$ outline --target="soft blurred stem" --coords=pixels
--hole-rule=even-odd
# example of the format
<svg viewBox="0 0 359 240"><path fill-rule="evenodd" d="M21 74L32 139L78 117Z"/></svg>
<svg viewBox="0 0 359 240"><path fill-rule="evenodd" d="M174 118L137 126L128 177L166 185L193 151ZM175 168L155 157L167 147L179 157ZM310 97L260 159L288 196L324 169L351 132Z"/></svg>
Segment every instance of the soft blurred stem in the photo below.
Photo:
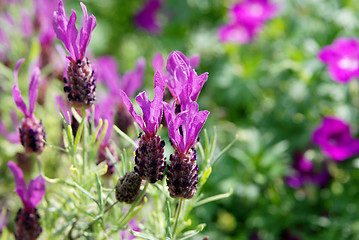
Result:
<svg viewBox="0 0 359 240"><path fill-rule="evenodd" d="M135 201L136 202L133 202L130 208L126 213L121 219L119 222L119 226L123 226L127 223L126 220L126 219L134 209L137 205L138 207L139 202L141 201L145 194L148 186L149 185L149 181L146 181L146 183L141 193Z"/></svg>
<svg viewBox="0 0 359 240"><path fill-rule="evenodd" d="M86 175L86 163L87 159L86 152L86 141L87 135L86 137L87 126L87 122L85 118L86 118L86 111L85 109L81 109L81 113L82 121L84 121L83 132L83 145L82 149L83 151L82 155L83 159L83 173L85 177Z"/></svg>
<svg viewBox="0 0 359 240"><path fill-rule="evenodd" d="M44 174L42 166L40 159L40 156L38 155L37 154L36 159L37 163L41 176L44 176Z"/></svg>
<svg viewBox="0 0 359 240"><path fill-rule="evenodd" d="M180 198L175 214L174 225L172 231L172 239L176 239L176 231L180 215L181 212L183 208L184 199L182 198Z"/></svg>
<svg viewBox="0 0 359 240"><path fill-rule="evenodd" d="M108 211L119 202L117 201L115 201L115 202L104 210L104 214L105 213Z"/></svg>

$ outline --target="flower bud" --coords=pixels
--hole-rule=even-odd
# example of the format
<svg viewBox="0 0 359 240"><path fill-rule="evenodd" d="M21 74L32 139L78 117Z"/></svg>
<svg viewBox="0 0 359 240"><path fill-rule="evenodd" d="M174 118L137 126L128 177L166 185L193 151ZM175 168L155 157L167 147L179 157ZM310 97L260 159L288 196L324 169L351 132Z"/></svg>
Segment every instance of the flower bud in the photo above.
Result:
<svg viewBox="0 0 359 240"><path fill-rule="evenodd" d="M130 204L134 202L140 193L141 179L136 172L128 172L120 179L116 186L116 199L120 202L124 202Z"/></svg>

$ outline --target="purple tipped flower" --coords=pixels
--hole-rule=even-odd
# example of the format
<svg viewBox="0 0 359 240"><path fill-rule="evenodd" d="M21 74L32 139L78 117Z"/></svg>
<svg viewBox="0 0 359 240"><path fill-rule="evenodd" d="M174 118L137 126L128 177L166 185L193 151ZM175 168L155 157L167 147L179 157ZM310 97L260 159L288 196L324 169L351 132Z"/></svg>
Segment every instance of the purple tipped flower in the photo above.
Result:
<svg viewBox="0 0 359 240"><path fill-rule="evenodd" d="M70 61L67 70L67 79L64 78L65 85L64 90L66 92L69 102L76 108L89 108L95 102L95 87L96 89L94 74L90 61L85 56L86 50L90 40L91 34L96 25L96 19L92 14L89 18L86 7L82 2L80 4L82 8L84 16L84 21L79 36L75 24L77 16L73 9L69 19L67 19L62 1L59 1L58 10L54 12L53 26L58 39L62 41L69 54L67 57Z"/></svg>
<svg viewBox="0 0 359 240"><path fill-rule="evenodd" d="M341 161L359 154L359 140L352 137L350 130L350 126L343 121L339 119L332 117L325 117L321 125L313 131L312 138L313 143L318 144L321 149L325 155L332 159L336 161Z"/></svg>
<svg viewBox="0 0 359 240"><path fill-rule="evenodd" d="M40 77L40 72L39 68L35 68L32 74L29 89L29 107L28 109L21 95L18 84L18 70L24 59L20 59L17 63L15 68L14 73L15 84L12 91L14 101L17 106L23 113L26 117L22 120L21 127L19 128L21 143L25 148L26 152L31 153L41 153L44 149L45 144L44 141L46 137L42 124L34 115L34 110L37 98L38 91L37 87Z"/></svg>
<svg viewBox="0 0 359 240"><path fill-rule="evenodd" d="M161 33L162 29L156 18L157 16L158 11L160 10L162 6L162 2L159 0L148 0L147 2L141 10L136 14L135 19L136 24L141 28L148 31L149 32L154 35L157 35Z"/></svg>
<svg viewBox="0 0 359 240"><path fill-rule="evenodd" d="M39 220L40 218L36 208L41 201L45 193L45 181L40 175L35 179L31 180L27 187L24 178L23 173L19 167L13 162L9 160L8 165L9 169L12 171L16 183L16 187L15 191L19 196L23 202L24 208L19 209L15 221L15 238L18 240L23 239L27 239L32 240L38 238L42 231Z"/></svg>
<svg viewBox="0 0 359 240"><path fill-rule="evenodd" d="M197 157L194 145L198 138L199 133L205 122L209 114L209 111L198 111L199 109L197 102L192 102L181 105L181 112L176 115L176 110L175 103L172 107L168 104L164 102L164 110L167 123L169 136L175 150L174 154L170 156L170 166L168 166L167 179L167 183L171 197L181 197L189 199L193 197L197 189L198 173L198 166L196 162Z"/></svg>
<svg viewBox="0 0 359 240"><path fill-rule="evenodd" d="M316 168L313 162L306 158L303 153L295 153L294 157L294 161L293 165L294 175L286 177L285 180L291 188L299 188L305 184L311 183L316 185L320 187L324 187L330 180L331 176L328 170L328 164L325 162L322 163L320 169Z"/></svg>
<svg viewBox="0 0 359 240"><path fill-rule="evenodd" d="M178 105L186 104L187 102L196 101L201 90L204 84L208 78L208 73L204 73L199 76L191 66L190 60L182 53L178 51L175 51L170 54L168 58L166 67L167 71L170 75L170 77L166 78L168 88L172 94L176 101Z"/></svg>
<svg viewBox="0 0 359 240"><path fill-rule="evenodd" d="M319 52L318 57L319 59L328 65L328 70L331 77L336 81L343 83L347 83L354 78L359 77L359 40L355 38L337 38L333 43L333 44L325 47Z"/></svg>
<svg viewBox="0 0 359 240"><path fill-rule="evenodd" d="M154 93L155 91L154 101L149 100L146 93L142 92L136 96L136 100L143 113L142 117L135 112L132 104L125 93L121 91L124 104L128 109L130 113L134 118L137 123L144 132L145 133L140 135L140 140L138 148L136 149L135 164L135 172L137 172L140 177L154 183L158 180L162 180L163 176L163 173L166 163L163 156L165 143L164 142L157 133L157 131L161 122L163 111L163 107L162 103L163 99L163 93L165 88L165 84L160 74L157 71L154 77L155 85Z"/></svg>
<svg viewBox="0 0 359 240"><path fill-rule="evenodd" d="M245 0L238 3L234 4L229 12L230 18L230 22L227 24L220 27L218 32L219 38L221 42L232 42L242 44L250 42L254 38L256 34L262 27L265 22L270 19L276 14L277 10L277 6L271 3L267 0Z"/></svg>

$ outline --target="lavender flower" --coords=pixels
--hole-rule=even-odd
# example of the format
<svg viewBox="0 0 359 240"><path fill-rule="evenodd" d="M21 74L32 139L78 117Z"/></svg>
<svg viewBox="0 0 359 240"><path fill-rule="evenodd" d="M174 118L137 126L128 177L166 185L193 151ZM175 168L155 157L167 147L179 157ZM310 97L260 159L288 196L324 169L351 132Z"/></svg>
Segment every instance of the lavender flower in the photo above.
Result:
<svg viewBox="0 0 359 240"><path fill-rule="evenodd" d="M289 176L285 178L286 183L292 188L299 188L305 184L311 183L320 186L318 187L323 187L327 184L331 177L328 170L328 166L326 162L322 162L319 172L315 167L314 162L311 161L304 156L304 153L298 152L294 154L294 162L293 164L294 176Z"/></svg>
<svg viewBox="0 0 359 240"><path fill-rule="evenodd" d="M122 131L127 132L128 128L132 123L132 118L126 109L123 103L121 94L120 93L120 89L124 91L127 95L127 96L131 97L139 90L142 85L143 81L145 67L146 63L145 59L141 57L137 61L135 69L127 72L121 77L117 69L117 62L113 57L105 56L98 59L96 63L97 68L97 78L101 81L105 82L109 90L109 93L111 100L117 109L116 118L115 123Z"/></svg>
<svg viewBox="0 0 359 240"><path fill-rule="evenodd" d="M184 54L178 51L174 51L168 56L166 67L167 71L170 75L170 77L166 78L168 88L172 94L176 101L178 105L185 104L191 101L196 101L201 90L208 77L208 73L204 73L199 76L191 66L190 61Z"/></svg>
<svg viewBox="0 0 359 240"><path fill-rule="evenodd" d="M14 131L14 132L9 131L0 118L0 134L4 136L9 142L17 144L18 143L20 143L20 136L18 131ZM17 129L19 125L18 119L17 119L15 111L11 111L10 115L11 117L12 123L14 127L14 129Z"/></svg>
<svg viewBox="0 0 359 240"><path fill-rule="evenodd" d="M80 32L79 39L77 39L78 35L78 31L76 28L75 24L77 16L75 11L73 10L69 19L67 19L62 1L59 1L58 10L54 12L53 26L58 39L62 41L69 54L67 57L70 61L67 71L67 79L64 77L65 85L64 90L67 94L69 102L76 108L88 108L95 102L95 83L94 72L89 61L85 56L86 50L90 40L91 34L96 25L96 18L92 15L88 17L86 6L82 3L80 3L84 16L84 22Z"/></svg>
<svg viewBox="0 0 359 240"><path fill-rule="evenodd" d="M136 101L141 108L143 113L143 117L141 117L135 112L132 104L126 94L122 90L121 92L124 104L128 109L130 113L144 133L140 135L140 140L138 148L136 149L135 164L135 172L137 172L140 177L154 183L158 180L162 180L165 166L165 162L163 154L164 150L164 141L156 134L162 118L163 106L162 104L165 85L160 73L156 72L154 78L155 86L154 90L155 94L153 102L149 100L146 93L142 92L136 96Z"/></svg>
<svg viewBox="0 0 359 240"><path fill-rule="evenodd" d="M240 2L233 5L229 12L230 18L230 22L227 24L220 27L218 32L219 38L221 42L232 42L242 44L250 42L255 36L265 22L270 19L276 14L277 10L277 6L271 3L267 0L245 0Z"/></svg>
<svg viewBox="0 0 359 240"><path fill-rule="evenodd" d="M8 168L12 171L16 183L16 187L15 191L19 196L23 202L24 208L19 209L15 221L15 238L18 240L30 240L38 238L42 231L39 221L40 216L39 215L36 208L41 201L45 193L45 181L40 175L35 179L31 180L27 187L22 171L14 162L10 161L8 163Z"/></svg>
<svg viewBox="0 0 359 240"><path fill-rule="evenodd" d="M319 146L326 156L336 161L341 161L359 154L359 140L352 137L350 131L350 126L342 120L332 117L325 117L322 123L319 127L315 129L312 135L312 139L313 143L320 145Z"/></svg>
<svg viewBox="0 0 359 240"><path fill-rule="evenodd" d="M318 58L325 63L328 64L328 70L331 77L336 81L343 83L347 83L354 78L359 77L359 40L356 38L339 38L334 41L332 45L324 47L318 54Z"/></svg>
<svg viewBox="0 0 359 240"><path fill-rule="evenodd" d="M15 84L12 91L14 101L17 106L23 113L25 117L22 121L21 126L19 129L21 142L24 147L27 153L42 153L45 145L44 141L46 137L42 124L33 114L38 93L37 88L40 76L40 72L39 68L35 68L32 74L29 89L29 108L27 108L25 103L21 95L18 84L18 70L24 59L20 59L17 63L15 67L14 74Z"/></svg>
<svg viewBox="0 0 359 240"><path fill-rule="evenodd" d="M116 199L120 202L124 202L130 204L134 202L136 200L140 193L140 188L142 180L136 172L128 172L119 180L116 186Z"/></svg>
<svg viewBox="0 0 359 240"><path fill-rule="evenodd" d="M141 10L136 14L135 19L135 23L141 28L148 31L149 32L154 35L158 35L161 33L162 29L156 18L156 16L158 12L161 8L163 3L159 0L148 0L147 2Z"/></svg>
<svg viewBox="0 0 359 240"><path fill-rule="evenodd" d="M198 178L198 166L196 163L196 151L193 146L197 140L199 133L207 118L209 113L208 111L198 111L200 106L195 102L188 102L188 103L181 105L181 112L176 115L175 110L176 108L175 103L172 107L168 104L164 102L164 110L167 123L169 136L175 150L174 154L170 156L170 166L168 167L167 178L167 184L169 188L170 196L174 198L179 197L188 198L188 199L193 197L196 191Z"/></svg>

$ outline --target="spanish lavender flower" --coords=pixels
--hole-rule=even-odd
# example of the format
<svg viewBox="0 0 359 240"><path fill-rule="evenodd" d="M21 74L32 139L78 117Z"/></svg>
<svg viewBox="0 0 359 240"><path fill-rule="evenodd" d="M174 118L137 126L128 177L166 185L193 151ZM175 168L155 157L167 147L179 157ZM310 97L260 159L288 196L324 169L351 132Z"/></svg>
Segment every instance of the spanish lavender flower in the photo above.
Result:
<svg viewBox="0 0 359 240"><path fill-rule="evenodd" d="M332 43L334 44L322 48L318 55L318 58L325 63L328 64L328 70L330 75L335 81L343 83L347 83L354 78L359 77L359 40L356 38L338 38Z"/></svg>
<svg viewBox="0 0 359 240"><path fill-rule="evenodd" d="M156 18L156 16L158 12L161 8L163 3L159 0L148 0L147 2L141 10L136 14L135 19L136 24L141 28L148 31L149 32L154 35L157 35L161 33L162 29Z"/></svg>
<svg viewBox="0 0 359 240"><path fill-rule="evenodd" d="M62 41L69 54L67 57L70 61L67 71L67 79L64 77L65 85L64 90L67 94L68 99L72 106L76 108L88 108L95 102L95 90L96 86L95 83L94 72L88 59L85 57L86 49L90 41L91 33L94 29L96 25L96 18L92 15L88 17L86 6L81 2L80 4L82 8L84 16L84 22L79 35L79 39L77 39L78 35L78 31L76 28L75 24L77 16L75 11L73 10L69 19L66 18L63 2L59 1L58 10L54 12L53 26L58 39Z"/></svg>
<svg viewBox="0 0 359 240"><path fill-rule="evenodd" d="M208 77L208 72L204 73L199 76L197 74L190 64L190 60L182 53L179 51L174 51L168 56L166 67L167 71L170 75L170 77L166 78L168 88L172 94L175 99L177 104L181 105L191 101L196 101L201 90Z"/></svg>
<svg viewBox="0 0 359 240"><path fill-rule="evenodd" d="M18 108L22 111L25 116L26 117L22 119L21 126L19 129L20 137L21 142L25 149L26 153L36 153L40 154L44 149L45 144L44 141L46 137L44 129L41 122L33 114L37 97L38 92L37 87L39 80L40 76L40 72L39 68L35 68L32 74L29 89L29 108L27 108L25 103L21 95L18 84L18 70L24 59L20 59L17 63L15 67L14 74L15 84L12 91L14 101Z"/></svg>
<svg viewBox="0 0 359 240"><path fill-rule="evenodd" d="M245 0L240 2L233 5L229 12L230 18L230 22L227 24L220 27L218 32L219 38L221 42L232 42L242 44L250 42L254 38L256 34L261 28L264 23L275 15L277 11L277 6L271 3L267 0Z"/></svg>
<svg viewBox="0 0 359 240"><path fill-rule="evenodd" d="M198 173L198 165L196 162L197 157L195 148L193 147L197 140L199 133L207 118L209 113L208 111L198 111L200 106L195 102L191 102L181 105L181 112L176 115L176 108L175 103L172 107L168 104L164 102L164 110L167 123L169 136L175 150L174 154L169 157L171 162L168 167L167 178L167 184L169 188L170 196L174 198L180 197L189 199L193 197L197 189Z"/></svg>
<svg viewBox="0 0 359 240"><path fill-rule="evenodd" d="M139 232L141 231L141 228L139 227L138 220L135 218L134 218L129 221L128 226L130 228L134 231ZM120 230L121 239L124 240L131 240L136 239L136 237L130 233L128 229L127 230L121 231Z"/></svg>
<svg viewBox="0 0 359 240"><path fill-rule="evenodd" d="M97 78L101 81L105 82L109 90L109 93L111 100L117 109L115 123L122 131L127 132L128 128L132 123L132 118L123 103L121 94L120 93L120 89L124 91L127 95L127 96L131 97L141 88L143 81L144 73L146 62L144 58L142 57L137 60L136 66L134 70L127 72L121 77L117 69L117 64L116 60L112 57L108 56L104 56L96 60L97 72Z"/></svg>
<svg viewBox="0 0 359 240"><path fill-rule="evenodd" d="M120 202L124 202L130 204L134 202L138 196L139 196L141 183L142 181L139 175L135 172L128 172L119 180L116 186L116 199Z"/></svg>
<svg viewBox="0 0 359 240"><path fill-rule="evenodd" d="M18 240L34 240L38 238L42 231L39 220L40 218L36 208L41 201L45 193L45 181L40 175L35 179L31 180L27 187L24 178L23 173L19 167L13 162L9 160L8 165L9 169L12 171L16 183L16 187L15 191L19 196L23 202L24 208L20 208L16 216L15 221L15 238Z"/></svg>
<svg viewBox="0 0 359 240"><path fill-rule="evenodd" d="M304 153L298 152L294 154L294 162L293 164L294 176L289 176L285 178L286 183L292 188L299 188L305 184L311 183L319 186L320 187L324 187L330 180L331 176L328 170L328 166L326 162L322 162L320 169L316 169L314 163L305 157Z"/></svg>
<svg viewBox="0 0 359 240"><path fill-rule="evenodd" d="M166 163L163 156L165 143L164 142L157 133L158 128L161 122L163 110L163 106L162 104L165 85L160 73L156 72L154 78L155 86L154 90L155 94L153 102L149 100L146 93L142 92L136 96L136 101L141 108L143 113L143 117L141 117L135 112L132 104L126 94L122 90L121 92L124 104L128 109L130 113L144 133L140 135L140 140L138 148L136 149L135 164L135 170L142 179L145 179L154 184L158 180L162 180L164 168Z"/></svg>
<svg viewBox="0 0 359 240"><path fill-rule="evenodd" d="M359 154L359 140L352 137L350 131L350 126L342 120L332 117L325 117L319 127L315 129L312 135L312 139L313 143L318 144L321 149L325 155L332 159L336 161L341 161Z"/></svg>

